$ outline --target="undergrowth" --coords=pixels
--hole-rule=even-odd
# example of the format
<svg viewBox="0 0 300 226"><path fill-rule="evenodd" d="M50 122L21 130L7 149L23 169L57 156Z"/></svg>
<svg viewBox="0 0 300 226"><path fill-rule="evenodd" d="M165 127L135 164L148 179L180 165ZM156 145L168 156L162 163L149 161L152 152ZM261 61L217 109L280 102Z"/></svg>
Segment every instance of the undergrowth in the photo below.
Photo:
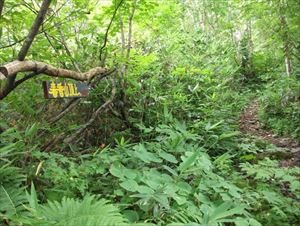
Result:
<svg viewBox="0 0 300 226"><path fill-rule="evenodd" d="M261 105L260 116L266 127L271 129L281 135L290 135L295 137L299 142L300 140L300 82L298 78L294 77L284 77L277 80L267 85L260 99L261 101Z"/></svg>

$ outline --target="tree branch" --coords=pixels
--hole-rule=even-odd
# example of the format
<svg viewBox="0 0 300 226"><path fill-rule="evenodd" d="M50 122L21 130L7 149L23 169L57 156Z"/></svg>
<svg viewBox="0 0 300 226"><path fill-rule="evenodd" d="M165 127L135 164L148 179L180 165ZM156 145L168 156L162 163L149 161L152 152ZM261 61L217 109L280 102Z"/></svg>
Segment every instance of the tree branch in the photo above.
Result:
<svg viewBox="0 0 300 226"><path fill-rule="evenodd" d="M132 9L132 11L129 18L129 23L128 28L129 26L128 35L127 51L126 58L126 66L125 64L126 69L128 68L128 64L130 59L131 41L132 37L132 26L133 18L135 11L135 10L137 6L137 0L134 0L134 5Z"/></svg>
<svg viewBox="0 0 300 226"><path fill-rule="evenodd" d="M15 42L2 46L0 46L0 49L3 49L8 48L20 43L26 39L26 37L22 37L21 39L15 41ZM75 20L76 18L77 20L77 17L67 20L72 16L72 12L71 14L63 18L61 22L57 23L58 24L62 25L63 24L66 22L70 22ZM56 25L52 25L48 27L43 29L43 30L38 32L37 35L38 35L42 33L44 33L44 31L49 31L54 28L55 28ZM75 12L77 12L76 10Z"/></svg>
<svg viewBox="0 0 300 226"><path fill-rule="evenodd" d="M58 31L60 34L61 39L60 42L64 48L66 52L69 57L74 68L79 72L81 72L79 65L76 61L72 55L72 54L67 44L64 33L63 32L60 25L58 24L56 24L56 27Z"/></svg>
<svg viewBox="0 0 300 226"><path fill-rule="evenodd" d="M51 0L43 0L42 5L38 14L29 32L18 55L18 62L19 62L24 60L33 41L38 32L39 28L41 25L49 7L51 2ZM14 73L6 74L0 69L0 80L1 78L2 80L5 75L7 77L7 81L3 89L0 90L0 100L7 96L16 86L15 85L15 81L18 71L12 72ZM36 70L28 70L31 71L38 71L45 67L47 65L45 65L40 68L36 68ZM7 64L10 65L11 67L11 64Z"/></svg>
<svg viewBox="0 0 300 226"><path fill-rule="evenodd" d="M66 105L62 111L54 117L49 120L49 124L53 124L57 122L62 118L75 107L80 103L81 99L79 98L75 98L71 100L66 104Z"/></svg>
<svg viewBox="0 0 300 226"><path fill-rule="evenodd" d="M33 72L24 76L23 78L18 80L19 81L16 81L8 86L7 85L4 89L0 90L0 100L4 99L6 96L18 86L29 79L39 74L43 73L46 69L46 67L42 68L41 70Z"/></svg>
<svg viewBox="0 0 300 226"><path fill-rule="evenodd" d="M108 33L112 24L113 21L115 17L118 10L123 2L123 0L120 0L119 4L117 6L114 11L113 15L107 28L106 31L104 38L104 42L100 49L100 62L102 59L103 49L105 48L107 43L108 37Z"/></svg>
<svg viewBox="0 0 300 226"><path fill-rule="evenodd" d="M5 77L9 78L15 74L22 72L35 71L39 71L46 67L46 69L43 73L49 76L56 77L68 78L81 81L85 81L90 80L97 75L107 72L107 69L102 67L96 67L84 73L82 73L70 70L59 68L57 68L49 64L37 61L27 60L29 61L14 61L5 65L0 67L0 73L2 73Z"/></svg>
<svg viewBox="0 0 300 226"><path fill-rule="evenodd" d="M3 16L2 13L4 5L4 0L0 0L0 21L1 21ZM2 25L0 28L0 39L1 41L3 30L2 29ZM0 74L0 78L1 80L1 76Z"/></svg>
<svg viewBox="0 0 300 226"><path fill-rule="evenodd" d="M52 0L44 0L42 4L38 14L30 30L28 35L25 40L23 45L18 55L18 60L22 61L23 60L24 60L33 41L35 37L38 33L39 28L43 22L45 16L50 5L51 1Z"/></svg>
<svg viewBox="0 0 300 226"><path fill-rule="evenodd" d="M38 71L34 72L31 73L26 75L22 78L16 81L15 80L14 87L15 88L22 83L28 80L29 79L33 78L33 77L42 73L47 69L46 65L45 67Z"/></svg>
<svg viewBox="0 0 300 226"><path fill-rule="evenodd" d="M0 68L0 77L6 77L8 81L4 88L0 90L0 100L4 99L6 96L20 84L36 75L41 73L45 74L49 76L56 77L68 78L81 81L88 81L100 74L104 74L107 72L107 68L97 67L92 69L84 73L54 67L54 66L42 62L34 61L14 61L1 67ZM22 72L30 72L34 72L15 82L15 78L17 73Z"/></svg>
<svg viewBox="0 0 300 226"><path fill-rule="evenodd" d="M131 43L132 33L132 26L133 18L137 4L137 0L134 0L134 4L130 15L128 19L128 38L127 49L126 49L125 44L124 24L121 12L119 12L120 29L121 33L121 54L122 62L120 66L119 76L121 89L120 91L119 110L123 119L124 122L126 123L127 127L132 127L132 126L128 119L128 114L126 110L127 100L125 92L126 88L126 75L128 71L129 62L130 58ZM126 50L126 55L125 57L125 50Z"/></svg>

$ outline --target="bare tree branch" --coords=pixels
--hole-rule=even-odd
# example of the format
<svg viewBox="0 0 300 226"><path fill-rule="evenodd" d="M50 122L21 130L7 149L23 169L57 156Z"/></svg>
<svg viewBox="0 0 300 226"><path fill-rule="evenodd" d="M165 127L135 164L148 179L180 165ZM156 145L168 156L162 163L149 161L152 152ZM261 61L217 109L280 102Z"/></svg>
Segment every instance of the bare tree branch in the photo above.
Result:
<svg viewBox="0 0 300 226"><path fill-rule="evenodd" d="M92 69L84 73L54 67L54 66L42 62L34 61L14 61L1 67L0 68L0 75L5 76L8 80L6 85L0 92L0 100L4 99L12 90L16 88L16 86L25 81L33 77L37 73L41 73L41 70L45 74L49 76L57 77L68 78L81 81L88 81L97 75L104 74L107 70L106 68L98 67ZM25 77L15 82L15 78L17 73L22 72L28 72L30 71L34 72L33 75ZM12 77L14 79L9 79Z"/></svg>
<svg viewBox="0 0 300 226"><path fill-rule="evenodd" d="M66 1L62 4L61 3L60 7L57 7L59 8L55 10L57 11L53 11L52 9L52 13L51 15L47 17L48 18L43 21L43 25L45 25L45 23L46 23L56 16L59 11L68 3L68 0ZM77 9L75 14L79 11ZM73 13L72 11L71 15Z"/></svg>
<svg viewBox="0 0 300 226"><path fill-rule="evenodd" d="M2 15L3 17L2 13L4 6L4 0L0 0L0 20L2 20ZM2 27L1 25L0 30L0 40L2 36L2 30L3 32ZM0 78L1 80L1 76L0 74Z"/></svg>
<svg viewBox="0 0 300 226"><path fill-rule="evenodd" d="M43 26L42 24L42 29L45 36L48 42L54 51L55 53L55 57L57 58L58 62L62 67L67 68L67 67L64 61L61 61L58 56L60 55L59 51L51 40L50 38L54 39L55 40L56 40L53 36L49 35L45 30L44 32Z"/></svg>
<svg viewBox="0 0 300 226"><path fill-rule="evenodd" d="M5 77L9 78L15 74L20 73L18 72L38 71L44 68L45 67L47 68L43 73L49 76L55 77L59 77L68 78L81 81L85 81L89 80L95 76L107 72L107 69L102 67L95 67L84 73L82 73L70 70L59 68L57 68L49 64L37 61L28 60L26 61L14 61L5 65L0 67L0 71Z"/></svg>
<svg viewBox="0 0 300 226"><path fill-rule="evenodd" d="M79 65L76 61L72 55L72 54L67 44L64 33L63 32L60 25L58 24L56 24L56 27L60 34L61 39L60 42L64 48L66 52L69 57L74 68L79 72L81 72Z"/></svg>
<svg viewBox="0 0 300 226"><path fill-rule="evenodd" d="M45 67L40 70L39 70L35 72L33 72L24 76L24 77L16 81L15 80L14 87L15 88L22 83L28 80L29 79L33 78L33 77L42 73L47 69L47 66L45 66Z"/></svg>
<svg viewBox="0 0 300 226"><path fill-rule="evenodd" d="M21 79L20 79L16 81L12 84L11 83L8 90L8 88L1 90L0 91L0 100L4 99L6 96L18 86L29 79L30 79L39 74L43 73L46 69L46 67L43 68L39 70L26 75Z"/></svg>
<svg viewBox="0 0 300 226"><path fill-rule="evenodd" d="M67 103L65 108L58 114L54 117L49 120L49 124L53 124L57 122L73 109L80 103L81 99L79 98L75 98L71 100Z"/></svg>
<svg viewBox="0 0 300 226"><path fill-rule="evenodd" d="M125 49L126 47L125 40L124 25L122 15L120 11L119 13L119 17L121 36L121 54L122 62L120 66L119 76L121 89L120 92L120 98L118 103L119 107L119 110L124 122L126 123L127 127L132 127L132 126L128 119L128 114L126 110L127 100L125 92L126 88L126 76L128 69L130 57L131 44L132 32L132 26L133 18L137 4L137 0L134 0L134 4L130 15L128 19L128 38L127 49ZM126 57L125 54L125 50L126 52Z"/></svg>
<svg viewBox="0 0 300 226"><path fill-rule="evenodd" d="M0 49L3 49L11 47L20 43L26 39L26 37L24 37L12 43L2 46L0 46Z"/></svg>
<svg viewBox="0 0 300 226"><path fill-rule="evenodd" d="M120 66L120 78L122 81L124 76L125 70L124 72L125 65L124 67L125 47L125 42L124 25L122 15L121 11L120 13L119 11L119 21L120 25L121 41L121 56L122 62Z"/></svg>

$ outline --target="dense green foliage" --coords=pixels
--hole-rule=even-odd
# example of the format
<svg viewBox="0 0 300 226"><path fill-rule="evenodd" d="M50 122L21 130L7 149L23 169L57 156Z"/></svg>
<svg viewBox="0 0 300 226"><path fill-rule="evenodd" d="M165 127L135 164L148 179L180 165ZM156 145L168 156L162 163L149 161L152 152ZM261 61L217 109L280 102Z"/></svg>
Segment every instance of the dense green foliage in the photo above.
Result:
<svg viewBox="0 0 300 226"><path fill-rule="evenodd" d="M291 78L287 77L289 78L280 79L273 82L267 84L266 90L264 94L261 98L262 106L261 113L261 117L267 126L271 128L280 134L291 134L299 140L300 138L300 109L299 100L300 88L300 84L299 80L293 77Z"/></svg>
<svg viewBox="0 0 300 226"><path fill-rule="evenodd" d="M83 100L71 111L56 123L49 123L49 119L56 115L65 107L67 100L63 99L44 100L41 81L54 79L41 74L25 82L0 102L0 225L114 225L225 226L229 225L244 226L295 226L300 224L300 166L281 167L280 161L290 156L289 150L277 147L259 138L239 132L239 117L246 105L256 98L260 103L259 116L265 127L281 135L289 136L300 141L300 5L298 0L243 1L239 0L218 1L202 0L123 0L118 8L120 1L57 0L52 2L48 15L27 56L30 59L46 62L58 67L84 71L104 63L109 68L116 68L116 71L100 82L92 84L89 98ZM0 26L0 61L2 65L15 59L39 8L40 1L5 0ZM96 109L110 97L114 85L117 91L112 105L99 115L93 123L70 144L56 139L74 133L89 121ZM108 41L104 47L105 33L112 17L112 24L108 32ZM0 80L0 87L5 87L5 80ZM291 71L287 67L287 62L291 62Z"/></svg>

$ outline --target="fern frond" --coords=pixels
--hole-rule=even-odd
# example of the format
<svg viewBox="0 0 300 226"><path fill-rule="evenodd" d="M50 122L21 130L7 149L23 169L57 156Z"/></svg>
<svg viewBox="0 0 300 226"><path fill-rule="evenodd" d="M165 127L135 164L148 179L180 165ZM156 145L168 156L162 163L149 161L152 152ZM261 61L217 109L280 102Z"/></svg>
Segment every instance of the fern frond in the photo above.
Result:
<svg viewBox="0 0 300 226"><path fill-rule="evenodd" d="M26 201L26 198L24 188L22 188L22 183L26 177L21 174L19 168L9 166L8 164L0 166L0 212L1 218L5 218L10 219L16 216L24 210L23 205Z"/></svg>
<svg viewBox="0 0 300 226"><path fill-rule="evenodd" d="M170 218L173 223L169 224L172 225L174 225L178 223L178 225L187 225L192 223L190 222L196 222L193 224L199 223L203 221L200 211L196 213L192 211L184 209L179 209L179 210L174 212Z"/></svg>
<svg viewBox="0 0 300 226"><path fill-rule="evenodd" d="M5 184L7 188L8 186L19 187L21 183L25 180L25 176L21 173L19 168L10 166L8 164L6 165L0 166L0 183L4 185Z"/></svg>
<svg viewBox="0 0 300 226"><path fill-rule="evenodd" d="M26 198L25 193L21 188L9 187L4 187L4 185L0 185L0 212L2 215L2 217L10 218L24 210L23 204L26 203Z"/></svg>
<svg viewBox="0 0 300 226"><path fill-rule="evenodd" d="M49 225L74 226L74 225L97 226L117 226L126 224L126 220L119 212L118 208L104 200L98 200L93 196L87 196L81 201L70 198L63 198L61 202L54 201L40 207L39 214L41 214L48 223L46 224Z"/></svg>

